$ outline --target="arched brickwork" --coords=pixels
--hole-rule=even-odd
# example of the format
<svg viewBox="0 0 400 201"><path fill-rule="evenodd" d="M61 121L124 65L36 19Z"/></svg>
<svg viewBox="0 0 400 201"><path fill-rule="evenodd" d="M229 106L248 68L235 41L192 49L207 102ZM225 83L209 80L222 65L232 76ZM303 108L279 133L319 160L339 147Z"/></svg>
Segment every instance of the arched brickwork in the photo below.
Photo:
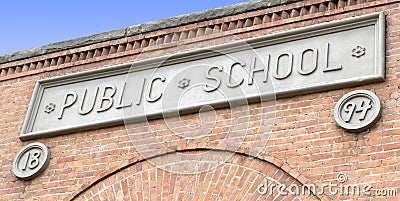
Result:
<svg viewBox="0 0 400 201"><path fill-rule="evenodd" d="M329 200L323 195L315 195L309 192L301 193L301 189L299 195L279 195L277 188L273 188L272 194L270 190L265 194L260 193L263 189L258 187L261 184L268 184L269 186L283 184L287 186L295 186L302 187L303 182L309 183L309 181L302 179L296 171L285 166L285 163L280 167L263 159L227 151L209 150L203 149L201 150L185 151L185 155L194 155L203 154L207 151L211 155L230 155L229 159L222 162L210 160L206 158L201 161L191 161L190 157L184 158L178 152L174 152L157 156L149 160L142 160L135 162L109 174L99 178L85 188L83 188L72 197L71 200L320 200ZM154 166L153 160L164 161L164 166ZM196 170L187 168L192 168L196 165Z"/></svg>

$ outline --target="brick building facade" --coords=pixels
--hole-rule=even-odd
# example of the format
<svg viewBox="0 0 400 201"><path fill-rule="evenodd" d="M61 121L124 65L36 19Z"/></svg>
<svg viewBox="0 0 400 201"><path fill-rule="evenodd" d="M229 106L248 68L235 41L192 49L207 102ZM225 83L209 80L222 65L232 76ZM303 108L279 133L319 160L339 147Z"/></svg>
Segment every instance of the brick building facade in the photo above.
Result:
<svg viewBox="0 0 400 201"><path fill-rule="evenodd" d="M0 88L1 92L0 115L1 172L0 181L0 200L260 200L399 200L400 170L400 104L400 43L400 0L334 0L272 1L254 1L148 23L0 56ZM364 16L374 13L383 13L385 17L385 81L327 90L305 92L284 97L277 96L276 100L263 102L255 101L234 108L224 107L211 111L183 114L179 117L153 118L146 121L119 124L43 137L19 139L36 82L40 80L149 59L278 33L305 27ZM338 126L334 117L335 106L346 93L360 89L374 92L380 99L382 106L382 117L368 130L358 133L349 132ZM12 170L14 158L21 149L32 142L41 142L51 150L50 164L38 177L25 181L15 177ZM314 192L280 194L277 186L271 192L263 193L264 187L274 183L289 186L315 186ZM329 185L354 185L365 191L365 186L370 186L369 192L353 193L320 191ZM273 106L273 119L269 112Z"/></svg>

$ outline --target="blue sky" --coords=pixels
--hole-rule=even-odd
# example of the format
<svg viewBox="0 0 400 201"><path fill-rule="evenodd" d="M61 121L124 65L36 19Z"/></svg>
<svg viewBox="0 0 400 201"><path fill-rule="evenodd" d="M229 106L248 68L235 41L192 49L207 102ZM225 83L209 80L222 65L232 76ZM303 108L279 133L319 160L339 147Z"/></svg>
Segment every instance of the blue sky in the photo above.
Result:
<svg viewBox="0 0 400 201"><path fill-rule="evenodd" d="M4 54L40 46L51 43L70 39L121 28L146 22L209 9L239 3L247 0L143 0L138 1L130 0L97 1L85 0L54 1L46 0L24 1L22 0L6 0L1 2L0 21L0 54Z"/></svg>

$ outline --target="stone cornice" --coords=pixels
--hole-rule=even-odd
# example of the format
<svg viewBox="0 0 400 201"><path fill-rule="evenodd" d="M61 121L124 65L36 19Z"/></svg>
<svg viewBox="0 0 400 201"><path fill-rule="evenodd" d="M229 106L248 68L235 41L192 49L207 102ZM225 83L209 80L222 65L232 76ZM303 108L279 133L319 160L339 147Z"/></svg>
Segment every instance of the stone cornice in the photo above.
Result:
<svg viewBox="0 0 400 201"><path fill-rule="evenodd" d="M144 51L161 51L168 48L190 45L194 43L208 41L218 45L218 39L228 35L250 34L247 38L251 36L251 31L264 30L269 33L275 32L273 28L294 24L298 27L302 27L301 23L318 19L315 23L334 20L336 15L345 14L349 17L380 11L375 8L380 6L399 3L399 0L378 0L374 1L356 0L317 0L301 1L295 0L285 1L272 0L268 1L252 1L205 11L147 23L130 27L71 40L0 56L0 81L7 80L70 67L130 56L130 61L134 61L135 57ZM374 10L365 10L369 8Z"/></svg>
<svg viewBox="0 0 400 201"><path fill-rule="evenodd" d="M153 21L128 27L91 35L73 39L54 43L34 48L1 55L0 56L0 64L50 53L97 43L136 35L167 28L175 27L197 22L233 15L250 11L298 1L301 0L258 0L256 1L251 1L217 8L204 11L187 14L160 20Z"/></svg>

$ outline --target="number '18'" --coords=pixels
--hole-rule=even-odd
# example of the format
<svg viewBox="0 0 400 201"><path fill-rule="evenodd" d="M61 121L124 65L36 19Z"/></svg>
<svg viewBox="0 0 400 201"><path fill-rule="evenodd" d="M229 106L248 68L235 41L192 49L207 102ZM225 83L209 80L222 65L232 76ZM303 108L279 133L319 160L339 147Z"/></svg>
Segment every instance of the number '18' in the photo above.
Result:
<svg viewBox="0 0 400 201"><path fill-rule="evenodd" d="M31 170L32 169L36 168L39 164L39 158L41 154L41 152L39 151L35 151L35 153L34 151L32 155L31 152L28 152L28 154L24 163L23 162L23 167L20 169L24 171L28 166Z"/></svg>

